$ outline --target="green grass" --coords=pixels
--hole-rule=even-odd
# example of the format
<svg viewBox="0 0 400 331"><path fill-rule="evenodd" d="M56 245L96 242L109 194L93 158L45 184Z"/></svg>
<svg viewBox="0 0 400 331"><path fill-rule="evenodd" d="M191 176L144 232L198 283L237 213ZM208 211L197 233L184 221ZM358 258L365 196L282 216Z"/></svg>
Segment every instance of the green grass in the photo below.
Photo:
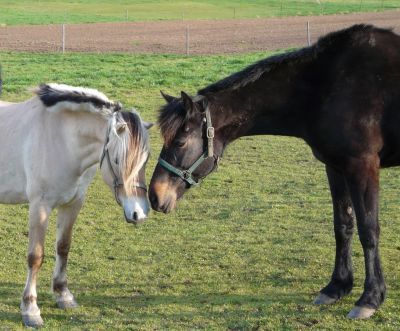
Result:
<svg viewBox="0 0 400 331"><path fill-rule="evenodd" d="M38 287L39 303L45 323L44 330L340 330L398 330L400 302L400 221L398 213L400 169L381 171L381 252L388 290L385 304L370 321L348 321L345 316L361 293L364 276L362 250L356 236L353 256L356 286L350 296L330 307L320 307L310 304L318 292L328 281L333 267L334 249L331 203L323 165L314 159L309 149L302 141L291 138L262 136L242 139L229 146L218 171L208 177L201 186L187 193L175 213L168 215L153 213L147 222L138 228L125 223L122 213L105 184L97 176L90 188L85 205L75 227L69 265L69 285L81 307L72 311L57 310L50 289L51 275L54 265L55 214L51 217L46 244L46 256L40 275ZM181 88L193 94L197 89L265 56L260 53L247 55L202 57L71 54L66 55L18 53L0 53L4 74L4 93L2 100L23 101L31 95L26 89L41 82L52 81L98 88L113 98L137 107L146 120L155 120L162 101L158 91L162 89L171 94L178 94ZM28 205L10 206L0 205L0 330L22 330L19 303L26 276L27 223ZM154 168L161 145L159 133L155 128L151 134L153 155L147 168L148 180Z"/></svg>
<svg viewBox="0 0 400 331"><path fill-rule="evenodd" d="M17 24L40 24L63 23L105 22L142 21L190 19L219 19L268 17L302 15L317 15L347 13L361 11L378 11L387 9L400 8L399 0L264 0L254 0L250 1L238 0L201 0L195 1L145 0L139 1L117 0L71 0L67 1L55 0L0 0L0 24L12 25Z"/></svg>

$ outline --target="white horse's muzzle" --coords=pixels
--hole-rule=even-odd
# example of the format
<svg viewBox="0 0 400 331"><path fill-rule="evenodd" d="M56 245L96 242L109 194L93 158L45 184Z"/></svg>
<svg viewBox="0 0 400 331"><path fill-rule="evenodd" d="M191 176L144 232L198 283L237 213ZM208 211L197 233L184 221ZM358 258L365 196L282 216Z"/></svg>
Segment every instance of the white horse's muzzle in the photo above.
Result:
<svg viewBox="0 0 400 331"><path fill-rule="evenodd" d="M148 216L149 210L150 212L150 207L147 198L141 197L134 197L127 199L129 198L122 199L122 205L124 210L124 214L125 218L128 223L139 224L143 223Z"/></svg>

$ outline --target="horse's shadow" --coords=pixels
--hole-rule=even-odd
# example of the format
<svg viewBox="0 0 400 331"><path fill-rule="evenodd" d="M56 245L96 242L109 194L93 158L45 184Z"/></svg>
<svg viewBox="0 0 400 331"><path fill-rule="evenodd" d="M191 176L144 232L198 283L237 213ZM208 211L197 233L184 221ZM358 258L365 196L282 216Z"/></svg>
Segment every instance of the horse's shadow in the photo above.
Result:
<svg viewBox="0 0 400 331"><path fill-rule="evenodd" d="M0 325L5 323L1 322L10 322L21 323L21 316L19 310L20 300L24 284L20 283L4 282L0 282Z"/></svg>
<svg viewBox="0 0 400 331"><path fill-rule="evenodd" d="M135 311L136 306L144 308L160 305L180 305L196 307L207 304L215 306L223 306L228 304L241 306L249 304L254 305L286 304L293 303L302 305L310 303L309 297L317 293L308 293L296 291L292 293L287 293L287 291L274 289L274 292L262 292L259 294L251 294L247 295L241 294L235 294L234 290L228 291L200 293L201 289L197 293L193 293L186 295L160 294L149 294L137 289L144 288L149 284L134 283L134 285L130 284L111 284L97 285L93 295L89 295L79 296L78 292L77 298L82 306L93 307L104 307L105 302L109 307L128 306L130 310ZM111 288L117 288L120 294L122 290L125 295L103 295L97 293L105 293ZM169 283L160 287L167 289L182 286L182 283ZM90 288L86 287L87 290L92 291Z"/></svg>
<svg viewBox="0 0 400 331"><path fill-rule="evenodd" d="M195 317L204 318L225 318L237 314L245 307L253 307L261 313L277 304L281 307L294 304L300 307L310 304L310 296L314 293L307 293L296 291L289 293L278 286L272 291L266 291L259 294L235 294L234 291L209 292L205 293L200 289L196 292L187 295L161 294L146 294L142 289L149 287L147 283L137 283L133 284L123 283L105 283L97 284L75 283L71 282L71 289L75 294L80 307L102 311L106 308L115 311L120 316L119 320L129 324L138 319L142 320L159 318L157 306L166 306L170 305L181 306L177 311L168 313L168 318L172 320L178 319L182 321L186 319ZM0 321L15 323L21 323L21 316L19 312L20 294L24 284L4 282L0 284L0 306L5 307L5 312L0 310ZM91 317L87 314L75 310L68 319L69 323L80 325L97 323L101 315ZM40 308L55 308L55 301L50 291L42 291L40 295ZM42 317L46 320L61 320L66 319L65 312L58 313L54 310L42 309ZM164 289L182 286L182 283L168 283ZM114 288L116 293L125 293L115 295L105 294ZM224 309L225 317L221 316L221 312L216 308L231 307Z"/></svg>

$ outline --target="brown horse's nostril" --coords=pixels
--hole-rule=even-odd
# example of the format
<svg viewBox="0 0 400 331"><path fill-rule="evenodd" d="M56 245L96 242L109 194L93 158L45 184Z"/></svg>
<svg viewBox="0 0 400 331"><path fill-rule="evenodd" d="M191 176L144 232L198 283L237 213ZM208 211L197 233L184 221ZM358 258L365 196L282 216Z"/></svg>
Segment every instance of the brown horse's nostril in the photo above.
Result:
<svg viewBox="0 0 400 331"><path fill-rule="evenodd" d="M135 212L133 214L133 218L136 222L138 219L138 214L139 213Z"/></svg>

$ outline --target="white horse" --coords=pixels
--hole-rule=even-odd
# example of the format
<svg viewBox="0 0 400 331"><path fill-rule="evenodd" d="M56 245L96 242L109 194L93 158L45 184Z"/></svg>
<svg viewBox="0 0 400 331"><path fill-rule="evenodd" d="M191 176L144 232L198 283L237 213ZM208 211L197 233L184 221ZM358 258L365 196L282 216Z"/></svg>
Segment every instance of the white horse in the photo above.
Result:
<svg viewBox="0 0 400 331"><path fill-rule="evenodd" d="M58 307L63 308L77 307L76 302L67 287L66 267L72 232L72 227L81 208L87 188L94 176L99 162L103 179L112 190L118 203L122 205L127 222L137 223L143 221L147 216L149 209L146 191L144 170L149 154L147 129L152 125L144 123L136 112L122 112L120 104L109 100L105 95L95 90L56 84L43 84L36 91L36 96L22 103L3 103L0 108L0 203L9 204L29 203L29 223L28 274L21 302L21 312L25 326L39 326L43 323L37 303L36 280L44 255L44 242L49 214L54 208L58 208L56 243L56 262L53 277L53 289Z"/></svg>

